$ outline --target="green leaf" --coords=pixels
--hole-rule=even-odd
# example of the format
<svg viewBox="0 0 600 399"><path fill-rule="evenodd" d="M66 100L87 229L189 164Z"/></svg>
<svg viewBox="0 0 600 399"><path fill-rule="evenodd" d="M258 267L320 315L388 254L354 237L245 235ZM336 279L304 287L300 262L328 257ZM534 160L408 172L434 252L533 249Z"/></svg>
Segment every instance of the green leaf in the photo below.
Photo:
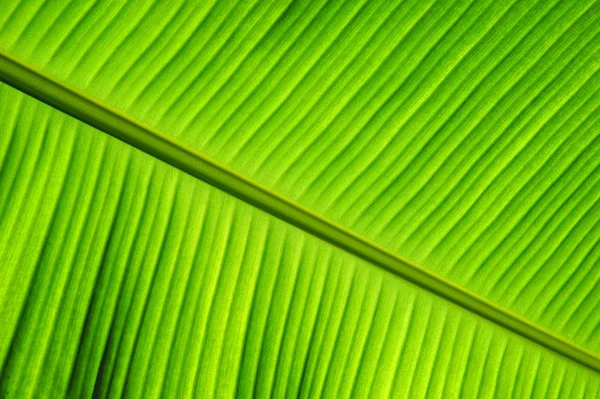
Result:
<svg viewBox="0 0 600 399"><path fill-rule="evenodd" d="M408 1L395 4L378 0L326 1L114 1L7 1L0 17L0 79L58 109L51 108L5 85L0 88L0 395L20 397L156 396L449 397L596 397L600 382L600 213L599 98L600 4L592 1Z"/></svg>

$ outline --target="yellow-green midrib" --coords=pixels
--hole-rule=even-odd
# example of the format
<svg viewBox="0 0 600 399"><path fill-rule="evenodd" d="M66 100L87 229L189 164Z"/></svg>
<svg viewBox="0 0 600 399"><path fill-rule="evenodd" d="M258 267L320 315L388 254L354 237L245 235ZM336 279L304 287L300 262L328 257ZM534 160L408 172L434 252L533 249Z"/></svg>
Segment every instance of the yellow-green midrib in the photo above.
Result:
<svg viewBox="0 0 600 399"><path fill-rule="evenodd" d="M534 342L596 371L600 370L600 359L593 353L569 341L550 330L545 329L439 276L432 274L418 265L399 257L347 230L247 179L243 176L152 129L65 86L5 55L0 55L0 78L15 87L143 151L256 207L372 264L396 275L466 309Z"/></svg>
<svg viewBox="0 0 600 399"><path fill-rule="evenodd" d="M120 1L113 5L82 2L63 7L30 0L23 2L8 2L0 23L0 50L160 131L299 204L493 302L597 352L600 344L597 332L599 287L598 161L598 31L599 5L592 1L410 1L391 6L385 1L215 2L168 2Z"/></svg>
<svg viewBox="0 0 600 399"><path fill-rule="evenodd" d="M313 396L367 397L440 395L444 397L475 396L593 397L599 392L599 375L372 266L316 238L4 85L0 87L2 130L0 145L0 221L3 233L0 250L0 312L3 328L0 332L0 389L6 397L155 396L221 395L226 397Z"/></svg>

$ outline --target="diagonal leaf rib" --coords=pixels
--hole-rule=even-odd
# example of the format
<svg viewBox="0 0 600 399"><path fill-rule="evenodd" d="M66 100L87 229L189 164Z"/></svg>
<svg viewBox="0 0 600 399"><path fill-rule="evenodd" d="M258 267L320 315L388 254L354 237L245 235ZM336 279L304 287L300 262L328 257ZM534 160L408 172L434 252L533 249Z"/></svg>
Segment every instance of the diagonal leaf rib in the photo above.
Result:
<svg viewBox="0 0 600 399"><path fill-rule="evenodd" d="M539 326L532 323L507 310L392 253L356 234L271 191L190 148L149 127L142 124L48 77L5 54L0 52L0 80L86 123L119 139L175 167L338 247L415 284L468 310L595 371L600 373L600 357Z"/></svg>

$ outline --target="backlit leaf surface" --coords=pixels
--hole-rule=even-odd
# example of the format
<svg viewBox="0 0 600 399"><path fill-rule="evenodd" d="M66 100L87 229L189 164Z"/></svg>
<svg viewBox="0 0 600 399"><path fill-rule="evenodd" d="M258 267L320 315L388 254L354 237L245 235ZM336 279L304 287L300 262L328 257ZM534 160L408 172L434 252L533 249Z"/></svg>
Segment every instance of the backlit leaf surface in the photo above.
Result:
<svg viewBox="0 0 600 399"><path fill-rule="evenodd" d="M358 1L17 1L7 0L0 14L0 51L70 87L149 126L390 251L598 356L600 349L600 3L592 1ZM362 397L406 396L596 397L600 379L596 372L465 310L200 181L7 86L1 86L0 181L0 394L21 397L157 396Z"/></svg>

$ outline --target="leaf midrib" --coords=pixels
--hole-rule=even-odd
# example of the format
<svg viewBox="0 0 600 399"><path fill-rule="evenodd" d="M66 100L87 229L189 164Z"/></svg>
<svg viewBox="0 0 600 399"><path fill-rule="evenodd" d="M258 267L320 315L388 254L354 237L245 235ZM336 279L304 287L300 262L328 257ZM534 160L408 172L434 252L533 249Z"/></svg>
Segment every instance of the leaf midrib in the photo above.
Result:
<svg viewBox="0 0 600 399"><path fill-rule="evenodd" d="M211 159L192 148L172 139L164 134L61 83L0 51L0 81L9 85L69 115L141 150L264 211L367 261L372 264L419 286L507 329L595 371L600 373L600 357L554 333L455 284L383 248L359 235L288 199Z"/></svg>

